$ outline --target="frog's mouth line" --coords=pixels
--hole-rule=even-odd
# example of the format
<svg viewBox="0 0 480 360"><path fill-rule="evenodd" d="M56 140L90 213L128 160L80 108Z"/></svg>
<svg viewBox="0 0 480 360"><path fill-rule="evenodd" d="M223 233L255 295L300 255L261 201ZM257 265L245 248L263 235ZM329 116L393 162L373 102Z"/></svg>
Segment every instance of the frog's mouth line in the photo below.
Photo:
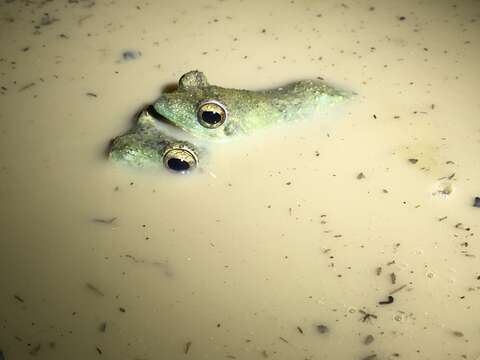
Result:
<svg viewBox="0 0 480 360"><path fill-rule="evenodd" d="M170 128L170 129L179 130L178 125L167 117L161 114L155 109L153 105L149 105L145 110L148 114L150 116L156 120L156 123L164 128L164 130Z"/></svg>

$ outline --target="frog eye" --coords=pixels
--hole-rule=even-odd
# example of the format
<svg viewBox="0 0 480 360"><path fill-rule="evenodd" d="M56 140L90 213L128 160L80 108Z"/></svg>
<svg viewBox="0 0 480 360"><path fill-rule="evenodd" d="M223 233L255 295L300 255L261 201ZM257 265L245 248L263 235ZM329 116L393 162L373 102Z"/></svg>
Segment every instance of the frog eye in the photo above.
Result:
<svg viewBox="0 0 480 360"><path fill-rule="evenodd" d="M204 127L212 129L220 126L227 120L228 114L227 110L224 104L216 100L209 99L203 101L198 105L197 112L197 118L199 123Z"/></svg>
<svg viewBox="0 0 480 360"><path fill-rule="evenodd" d="M164 152L163 159L164 166L170 171L183 174L195 169L198 163L198 158L195 152L187 146L182 144L168 146Z"/></svg>

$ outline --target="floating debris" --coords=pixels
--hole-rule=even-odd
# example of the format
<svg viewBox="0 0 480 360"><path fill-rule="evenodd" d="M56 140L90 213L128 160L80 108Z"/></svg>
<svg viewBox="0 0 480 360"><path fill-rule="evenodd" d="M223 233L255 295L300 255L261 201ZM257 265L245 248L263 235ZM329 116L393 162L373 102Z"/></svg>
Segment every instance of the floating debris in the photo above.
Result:
<svg viewBox="0 0 480 360"><path fill-rule="evenodd" d="M85 284L88 290L89 290L98 296L104 296L104 293L98 288L92 284L87 282Z"/></svg>
<svg viewBox="0 0 480 360"><path fill-rule="evenodd" d="M96 218L92 219L93 222L105 224L112 224L116 221L117 217L113 217L108 219L100 218Z"/></svg>
<svg viewBox="0 0 480 360"><path fill-rule="evenodd" d="M455 177L456 173L452 173L451 175L442 177L437 180L443 180L448 179L446 180L451 180Z"/></svg>
<svg viewBox="0 0 480 360"><path fill-rule="evenodd" d="M25 85L20 88L19 88L18 92L21 92L30 88L36 85L34 82L30 82L32 83L29 83Z"/></svg>
<svg viewBox="0 0 480 360"><path fill-rule="evenodd" d="M191 347L192 343L192 341L189 341L185 344L184 349L184 353L187 354L188 354L189 351Z"/></svg>
<svg viewBox="0 0 480 360"><path fill-rule="evenodd" d="M68 3L71 4L78 4L83 8L90 8L96 5L96 4L95 0L68 0Z"/></svg>
<svg viewBox="0 0 480 360"><path fill-rule="evenodd" d="M50 15L49 13L45 13L42 17L40 21L40 25L42 26L46 26L50 25L55 22L59 21L59 19L51 16Z"/></svg>
<svg viewBox="0 0 480 360"><path fill-rule="evenodd" d="M102 355L103 351L102 353L101 347L100 349L97 345L96 350L99 355Z"/></svg>
<svg viewBox="0 0 480 360"><path fill-rule="evenodd" d="M377 316L375 314L371 313L369 313L363 310L359 310L359 312L363 315L361 319L362 322L366 322L370 320L371 318L376 319L377 319Z"/></svg>
<svg viewBox="0 0 480 360"><path fill-rule="evenodd" d="M304 334L304 333L303 329L299 326L297 326L297 331L298 329L299 333Z"/></svg>
<svg viewBox="0 0 480 360"><path fill-rule="evenodd" d="M140 51L134 50L125 50L127 51L123 51L121 56L123 61L131 61L141 57L142 53Z"/></svg>
<svg viewBox="0 0 480 360"><path fill-rule="evenodd" d="M366 177L364 173L362 172L361 172L355 177L359 180L364 179Z"/></svg>
<svg viewBox="0 0 480 360"><path fill-rule="evenodd" d="M18 302L24 303L24 299L20 297L21 296L15 294L14 297Z"/></svg>
<svg viewBox="0 0 480 360"><path fill-rule="evenodd" d="M480 208L480 197L476 197L474 198L473 207L477 207Z"/></svg>
<svg viewBox="0 0 480 360"><path fill-rule="evenodd" d="M86 15L82 17L78 20L78 25L82 25L84 21L88 19L93 17L93 14L88 14L90 15Z"/></svg>
<svg viewBox="0 0 480 360"><path fill-rule="evenodd" d="M456 229L465 230L465 231L469 231L471 230L470 227L465 227L463 223L457 223L455 226Z"/></svg>
<svg viewBox="0 0 480 360"><path fill-rule="evenodd" d="M412 164L416 164L418 161L418 159L414 158L409 158L408 161Z"/></svg>
<svg viewBox="0 0 480 360"><path fill-rule="evenodd" d="M41 349L41 344L38 344L30 350L29 354L33 356L37 355Z"/></svg>
<svg viewBox="0 0 480 360"><path fill-rule="evenodd" d="M97 98L98 96L96 93L88 92L85 94L90 97L94 97Z"/></svg>
<svg viewBox="0 0 480 360"><path fill-rule="evenodd" d="M436 191L433 192L432 195L441 195L446 196L450 195L453 191L453 187L451 183L449 182L440 182L435 185Z"/></svg>
<svg viewBox="0 0 480 360"><path fill-rule="evenodd" d="M395 289L390 292L390 295L392 295L404 289L407 285L405 284Z"/></svg>
<svg viewBox="0 0 480 360"><path fill-rule="evenodd" d="M370 345L374 340L374 336L370 334L366 336L363 341L364 345Z"/></svg>
<svg viewBox="0 0 480 360"><path fill-rule="evenodd" d="M391 274L390 272L390 279L392 284L396 284L396 275L393 271Z"/></svg>
<svg viewBox="0 0 480 360"><path fill-rule="evenodd" d="M369 355L365 357L364 357L360 360L373 360L377 358L377 355L376 354L372 354L370 355Z"/></svg>
<svg viewBox="0 0 480 360"><path fill-rule="evenodd" d="M330 331L328 327L325 325L321 324L316 326L317 330L320 334L324 334L329 332Z"/></svg>
<svg viewBox="0 0 480 360"><path fill-rule="evenodd" d="M384 305L390 304L394 302L394 297L390 295L389 295L387 300L383 301L379 301L379 303L377 304Z"/></svg>
<svg viewBox="0 0 480 360"><path fill-rule="evenodd" d="M453 331L452 332L453 336L458 337L463 337L464 335L464 333L460 331L455 330Z"/></svg>
<svg viewBox="0 0 480 360"><path fill-rule="evenodd" d="M99 328L98 328L100 332L105 333L107 328L107 322L102 322L99 326Z"/></svg>

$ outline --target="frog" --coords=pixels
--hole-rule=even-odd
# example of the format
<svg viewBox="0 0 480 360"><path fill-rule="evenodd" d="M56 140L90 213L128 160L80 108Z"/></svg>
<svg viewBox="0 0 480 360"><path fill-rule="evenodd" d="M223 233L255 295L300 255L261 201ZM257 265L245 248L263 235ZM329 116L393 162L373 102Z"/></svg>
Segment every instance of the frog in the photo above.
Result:
<svg viewBox="0 0 480 360"><path fill-rule="evenodd" d="M265 90L250 90L226 88L210 84L202 71L192 70L182 75L179 80L177 89L163 94L154 102L153 106L157 113L164 117L167 121L198 138L214 141L222 141L241 135L248 135L259 129L276 124L298 121L319 114L324 110L352 97L355 93L338 89L318 79L314 80L303 80L291 83L284 86Z"/></svg>
<svg viewBox="0 0 480 360"><path fill-rule="evenodd" d="M226 88L210 85L204 73L194 69L182 75L178 82L178 88L173 91L164 93L149 107L140 112L132 129L125 134L118 136L111 141L109 152L110 159L132 166L141 167L157 167L163 164L166 169L179 173L188 173L198 167L201 158L206 156L207 142L226 140L237 136L250 134L256 130L280 123L298 121L309 116L318 114L322 111L351 97L353 93L341 90L317 80L304 80L288 84L282 87L264 90L249 90ZM181 131L172 133L172 127Z"/></svg>
<svg viewBox="0 0 480 360"><path fill-rule="evenodd" d="M111 160L133 167L142 168L157 168L162 166L172 172L184 174L191 172L199 165L200 155L204 156L205 149L200 145L189 140L187 136L181 136L170 129L155 117L151 110L147 108L142 110L137 116L133 127L125 134L115 137L111 142L109 148L108 155Z"/></svg>

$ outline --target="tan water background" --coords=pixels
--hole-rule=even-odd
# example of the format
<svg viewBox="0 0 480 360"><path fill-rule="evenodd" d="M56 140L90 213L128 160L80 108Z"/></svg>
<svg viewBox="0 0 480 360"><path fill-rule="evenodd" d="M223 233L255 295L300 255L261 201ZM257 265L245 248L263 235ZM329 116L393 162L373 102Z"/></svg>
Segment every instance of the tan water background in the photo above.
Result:
<svg viewBox="0 0 480 360"><path fill-rule="evenodd" d="M480 359L480 209L473 206L475 196L480 196L480 1L311 1L307 0L255 1L97 1L91 0L43 1L15 0L0 3L0 359L301 359ZM237 88L262 89L319 76L333 84L358 92L356 99L330 115L288 127L273 128L237 141L213 146L199 173L186 176L134 171L109 163L104 155L109 139L129 129L135 114L184 73L195 68L204 71L212 84ZM138 55L135 59L123 59L125 50Z"/></svg>

